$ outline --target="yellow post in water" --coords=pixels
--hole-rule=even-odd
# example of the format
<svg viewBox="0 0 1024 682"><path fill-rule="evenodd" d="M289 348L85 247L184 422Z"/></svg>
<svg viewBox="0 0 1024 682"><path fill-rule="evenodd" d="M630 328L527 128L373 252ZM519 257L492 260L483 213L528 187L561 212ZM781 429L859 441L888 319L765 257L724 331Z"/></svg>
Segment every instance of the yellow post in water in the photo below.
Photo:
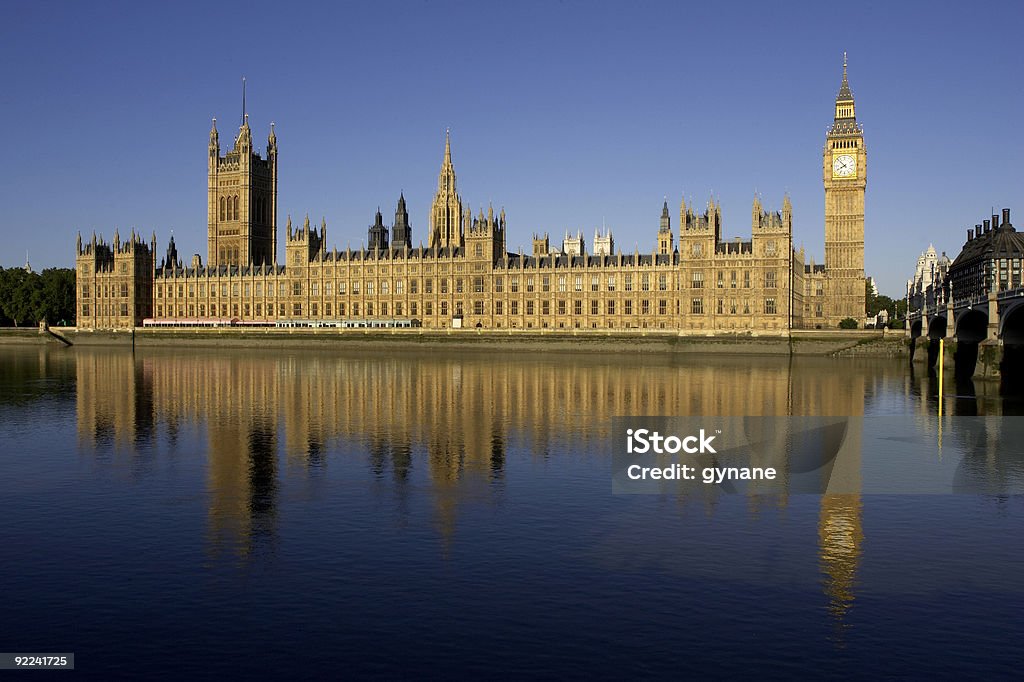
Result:
<svg viewBox="0 0 1024 682"><path fill-rule="evenodd" d="M942 417L943 401L943 375L944 353L944 339L940 338L938 360L939 364L938 369L938 416Z"/></svg>

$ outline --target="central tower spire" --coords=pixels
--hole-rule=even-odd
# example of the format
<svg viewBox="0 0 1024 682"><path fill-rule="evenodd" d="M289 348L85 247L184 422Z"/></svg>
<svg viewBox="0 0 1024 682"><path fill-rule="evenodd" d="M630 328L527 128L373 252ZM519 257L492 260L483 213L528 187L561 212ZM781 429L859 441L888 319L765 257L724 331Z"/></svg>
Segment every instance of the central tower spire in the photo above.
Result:
<svg viewBox="0 0 1024 682"><path fill-rule="evenodd" d="M432 205L430 217L430 246L434 248L448 248L461 247L463 243L462 227L463 223L463 208L461 198L456 191L456 177L451 157L450 130L446 129L445 150L438 182L438 189Z"/></svg>

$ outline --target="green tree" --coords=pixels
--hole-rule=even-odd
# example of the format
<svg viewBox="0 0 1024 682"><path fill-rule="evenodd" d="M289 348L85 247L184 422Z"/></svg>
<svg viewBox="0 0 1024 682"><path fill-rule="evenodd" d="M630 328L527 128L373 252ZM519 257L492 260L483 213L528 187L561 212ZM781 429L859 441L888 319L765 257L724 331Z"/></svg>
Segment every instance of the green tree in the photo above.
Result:
<svg viewBox="0 0 1024 682"><path fill-rule="evenodd" d="M38 274L28 272L21 268L5 269L0 280L0 307L3 311L4 316L10 319L16 327L27 324L34 325L42 318L43 300L41 278Z"/></svg>
<svg viewBox="0 0 1024 682"><path fill-rule="evenodd" d="M840 321L839 326L840 329L858 329L858 323L855 319L847 317Z"/></svg>
<svg viewBox="0 0 1024 682"><path fill-rule="evenodd" d="M42 316L51 324L74 324L76 307L75 276L75 270L64 268L52 268L44 270L41 274Z"/></svg>
<svg viewBox="0 0 1024 682"><path fill-rule="evenodd" d="M866 278L865 281L865 311L868 317L878 313L877 304L877 297L873 292L870 280Z"/></svg>

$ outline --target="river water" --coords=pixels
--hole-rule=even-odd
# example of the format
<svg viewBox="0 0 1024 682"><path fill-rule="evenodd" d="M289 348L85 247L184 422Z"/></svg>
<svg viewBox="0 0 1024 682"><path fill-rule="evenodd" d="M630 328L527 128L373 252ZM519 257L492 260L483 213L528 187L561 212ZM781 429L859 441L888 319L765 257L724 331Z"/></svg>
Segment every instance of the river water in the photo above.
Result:
<svg viewBox="0 0 1024 682"><path fill-rule="evenodd" d="M990 385L947 385L940 421L935 380L896 360L758 357L423 351L94 350L5 346L0 353L0 586L0 651L73 652L79 678L168 679L205 676L525 676L606 678L641 675L739 676L1007 676L1019 674L1024 633L1024 497L1013 493L1024 467L1014 448L991 444L978 461L999 480L990 494L901 494L900 482L956 469L958 415L980 415L1010 424L1024 409ZM861 416L859 442L870 443L875 424L898 422L941 447L862 448L857 489L843 494L707 495L612 494L612 419L640 415Z"/></svg>

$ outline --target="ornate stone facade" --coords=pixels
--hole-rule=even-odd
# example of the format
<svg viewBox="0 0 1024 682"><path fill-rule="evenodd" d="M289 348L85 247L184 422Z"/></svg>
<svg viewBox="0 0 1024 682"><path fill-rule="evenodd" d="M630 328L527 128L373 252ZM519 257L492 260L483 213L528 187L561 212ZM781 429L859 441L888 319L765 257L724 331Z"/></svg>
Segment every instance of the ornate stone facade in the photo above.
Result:
<svg viewBox="0 0 1024 682"><path fill-rule="evenodd" d="M678 233L673 231L666 199L657 224L654 253L616 251L610 230L595 235L593 254L588 253L581 233L552 250L547 236L534 235L532 254L507 251L505 211L480 210L476 218L457 192L450 136L446 138L437 191L429 213L427 246L415 247L404 196L400 196L390 236L379 209L368 232L367 249L328 249L325 220L317 228L306 219L296 230L288 219L283 260L276 251L277 139L272 126L265 159L253 151L247 116L230 151L221 157L216 124L210 133L208 254L205 266L198 254L187 267L179 258L172 238L162 263L155 262L156 238L147 246L133 237L128 248L116 241L113 250L98 241L78 250L80 328L123 328L142 325L146 317L172 324L197 324L207 321L240 324L341 324L411 321L426 328L539 329L661 329L698 334L727 333L783 334L800 327L835 327L843 317L864 317L863 238L864 159L863 134L856 122L844 64L843 83L836 101L835 121L825 143L826 265L805 264L803 250L793 249L791 202L785 196L781 211L769 212L754 198L750 240L724 237L721 206L712 198L700 214L684 200L680 205Z"/></svg>

